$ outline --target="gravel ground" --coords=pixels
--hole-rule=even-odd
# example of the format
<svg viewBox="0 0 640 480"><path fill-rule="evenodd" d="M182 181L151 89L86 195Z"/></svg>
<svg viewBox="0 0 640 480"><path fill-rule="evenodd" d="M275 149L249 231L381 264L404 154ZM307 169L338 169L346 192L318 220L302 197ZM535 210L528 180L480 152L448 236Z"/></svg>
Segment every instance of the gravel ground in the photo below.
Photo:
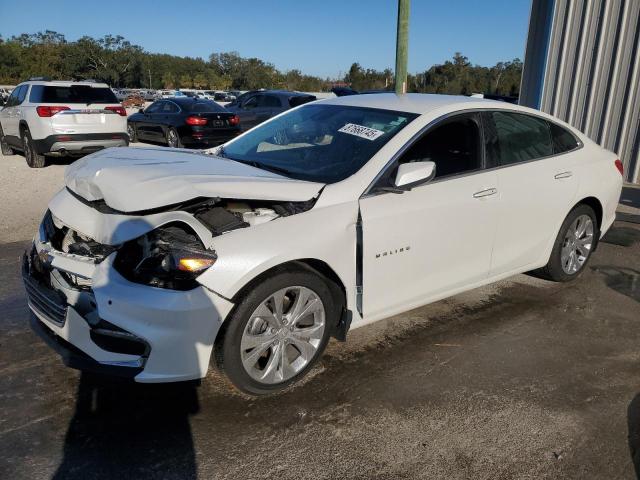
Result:
<svg viewBox="0 0 640 480"><path fill-rule="evenodd" d="M19 257L36 228L48 200L62 185L64 163L32 171L19 155L0 158L2 186L0 253L0 400L0 479L111 479L115 478L318 479L618 479L635 477L633 460L640 467L640 329L640 224L616 222L582 276L570 284L554 284L523 275L423 307L351 332L346 344L333 341L306 381L278 395L256 399L237 393L213 368L201 384L143 385L117 383L64 368L58 357L29 330L27 309L19 272ZM625 213L638 213L640 190L628 187L622 196Z"/></svg>

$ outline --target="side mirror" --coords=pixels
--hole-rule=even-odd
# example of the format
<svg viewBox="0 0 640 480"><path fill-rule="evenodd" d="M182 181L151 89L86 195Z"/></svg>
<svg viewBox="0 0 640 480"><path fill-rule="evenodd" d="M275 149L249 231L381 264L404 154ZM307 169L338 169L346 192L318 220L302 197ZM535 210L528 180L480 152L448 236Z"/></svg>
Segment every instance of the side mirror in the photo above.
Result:
<svg viewBox="0 0 640 480"><path fill-rule="evenodd" d="M404 190L409 190L414 186L426 183L434 178L436 173L436 163L429 161L418 161L420 162L415 162L400 164L398 168L395 180L395 187Z"/></svg>
<svg viewBox="0 0 640 480"><path fill-rule="evenodd" d="M139 113L144 114L145 112L144 113L144 108L140 108L139 111Z"/></svg>

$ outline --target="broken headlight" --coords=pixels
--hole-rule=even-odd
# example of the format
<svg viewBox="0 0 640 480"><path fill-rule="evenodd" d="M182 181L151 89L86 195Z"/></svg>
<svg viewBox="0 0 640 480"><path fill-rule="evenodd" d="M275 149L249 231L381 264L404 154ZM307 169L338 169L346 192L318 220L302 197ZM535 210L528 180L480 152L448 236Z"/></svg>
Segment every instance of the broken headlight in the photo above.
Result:
<svg viewBox="0 0 640 480"><path fill-rule="evenodd" d="M136 239L124 243L117 253L114 263L114 267L123 277L132 282L163 288L178 290L189 290L199 286L195 279L207 269L214 264L217 257L215 252L206 249L195 233L185 224L173 223L158 228Z"/></svg>

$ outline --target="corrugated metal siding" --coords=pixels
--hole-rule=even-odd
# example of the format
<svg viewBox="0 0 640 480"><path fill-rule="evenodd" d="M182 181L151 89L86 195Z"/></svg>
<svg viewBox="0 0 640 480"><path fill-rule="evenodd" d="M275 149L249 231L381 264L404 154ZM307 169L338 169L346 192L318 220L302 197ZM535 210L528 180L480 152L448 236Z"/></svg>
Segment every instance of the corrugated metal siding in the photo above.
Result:
<svg viewBox="0 0 640 480"><path fill-rule="evenodd" d="M521 91L521 103L550 113L575 126L604 147L618 153L625 166L627 181L640 182L640 47L640 0L554 0L553 8L549 8L549 0L533 0ZM546 49L546 61L539 62L540 49ZM548 38L542 38L540 34L550 23Z"/></svg>

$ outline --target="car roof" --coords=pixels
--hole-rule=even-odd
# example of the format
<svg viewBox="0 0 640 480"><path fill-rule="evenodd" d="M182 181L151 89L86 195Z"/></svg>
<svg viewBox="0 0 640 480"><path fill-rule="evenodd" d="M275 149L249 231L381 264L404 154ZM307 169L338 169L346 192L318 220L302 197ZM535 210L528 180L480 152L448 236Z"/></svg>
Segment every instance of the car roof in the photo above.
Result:
<svg viewBox="0 0 640 480"><path fill-rule="evenodd" d="M89 81L91 82L75 81L69 81L47 80L29 80L21 83L22 84L41 85L50 86L59 86L66 87L76 85L81 85L100 88L109 88L106 83Z"/></svg>
<svg viewBox="0 0 640 480"><path fill-rule="evenodd" d="M409 93L409 94L398 95L394 93L377 93L373 94L361 94L338 97L322 100L322 103L327 104L353 106L373 108L423 114L436 109L444 107L463 107L467 104L472 104L485 103L489 106L504 106L504 102L458 95L426 94Z"/></svg>

